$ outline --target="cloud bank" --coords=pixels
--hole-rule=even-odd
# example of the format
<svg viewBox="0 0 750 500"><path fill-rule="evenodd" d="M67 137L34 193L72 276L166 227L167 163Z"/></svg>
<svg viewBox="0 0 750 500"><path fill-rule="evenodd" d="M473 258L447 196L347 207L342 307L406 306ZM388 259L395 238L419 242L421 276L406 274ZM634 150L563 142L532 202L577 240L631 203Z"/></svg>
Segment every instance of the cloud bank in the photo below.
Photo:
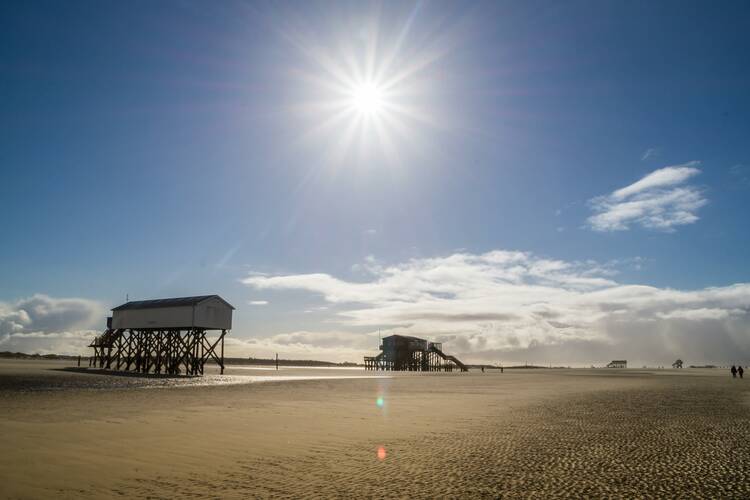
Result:
<svg viewBox="0 0 750 500"><path fill-rule="evenodd" d="M588 202L595 214L587 219L588 226L595 231L617 231L628 230L634 224L645 228L672 232L676 226L695 223L699 218L696 214L697 210L707 203L700 189L694 186L684 185L691 178L701 173L698 160L686 164L666 167L654 171L634 183L615 191L608 195L594 198Z"/></svg>
<svg viewBox="0 0 750 500"><path fill-rule="evenodd" d="M86 353L86 347L96 332L93 328L102 324L107 311L99 302L78 298L55 298L39 294L12 303L0 302L0 351L20 352L46 354L50 353L76 355Z"/></svg>
<svg viewBox="0 0 750 500"><path fill-rule="evenodd" d="M310 331L296 337L274 337L267 341L277 342L295 338L296 349L307 346L321 354L334 354L340 345L354 353L361 347L362 353L376 350L372 332L411 334L445 342L448 350L459 353L474 361L525 361L564 363L605 362L614 357L663 364L678 357L697 363L750 360L750 284L745 283L694 290L678 290L642 285L617 283L615 267L591 262L571 262L542 258L529 253L497 250L481 254L459 253L445 257L414 259L402 264L383 266L371 260L363 266L369 274L366 281L347 281L324 273L272 276L250 275L242 281L250 287L260 290L303 290L321 296L326 302L337 305L335 314L330 317L344 333L337 333L333 344L320 340Z"/></svg>
<svg viewBox="0 0 750 500"><path fill-rule="evenodd" d="M309 359L339 362L362 362L362 356L377 350L378 342L378 331L363 333L339 330L329 331L303 331L288 333L283 333L261 338L245 338L234 335L226 337L225 344L226 348L225 355L235 357L249 357L272 359L277 352L282 359Z"/></svg>

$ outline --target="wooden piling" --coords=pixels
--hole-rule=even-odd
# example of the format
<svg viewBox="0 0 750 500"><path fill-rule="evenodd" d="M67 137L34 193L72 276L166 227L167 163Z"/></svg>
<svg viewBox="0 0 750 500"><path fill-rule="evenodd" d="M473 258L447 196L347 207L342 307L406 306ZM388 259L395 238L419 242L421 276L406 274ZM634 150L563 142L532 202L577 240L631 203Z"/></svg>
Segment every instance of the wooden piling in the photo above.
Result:
<svg viewBox="0 0 750 500"><path fill-rule="evenodd" d="M170 329L109 329L95 339L91 346L95 355L89 359L89 364L104 368L148 374L189 375L203 375L205 362L211 359L219 365L222 375L224 371L224 338L227 330L222 330L221 337L212 343L207 340L205 329L190 329L186 330ZM216 353L220 348L220 354Z"/></svg>

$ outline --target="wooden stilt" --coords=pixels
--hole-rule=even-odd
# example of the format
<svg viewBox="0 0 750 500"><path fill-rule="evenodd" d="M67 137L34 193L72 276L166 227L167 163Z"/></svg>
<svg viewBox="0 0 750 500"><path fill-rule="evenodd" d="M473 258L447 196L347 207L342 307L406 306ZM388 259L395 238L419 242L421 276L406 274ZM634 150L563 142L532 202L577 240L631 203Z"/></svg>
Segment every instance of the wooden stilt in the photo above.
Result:
<svg viewBox="0 0 750 500"><path fill-rule="evenodd" d="M93 350L93 356L89 358L89 366L148 374L193 375L203 375L205 362L211 359L219 365L222 375L224 371L224 339L228 330L222 330L220 337L211 343L206 339L206 329L172 330L156 329L126 329L117 330L109 329L95 339L90 346Z"/></svg>
<svg viewBox="0 0 750 500"><path fill-rule="evenodd" d="M221 342L221 362L220 364L221 368L221 372L222 376L224 372L224 337L226 333L226 329L222 331Z"/></svg>

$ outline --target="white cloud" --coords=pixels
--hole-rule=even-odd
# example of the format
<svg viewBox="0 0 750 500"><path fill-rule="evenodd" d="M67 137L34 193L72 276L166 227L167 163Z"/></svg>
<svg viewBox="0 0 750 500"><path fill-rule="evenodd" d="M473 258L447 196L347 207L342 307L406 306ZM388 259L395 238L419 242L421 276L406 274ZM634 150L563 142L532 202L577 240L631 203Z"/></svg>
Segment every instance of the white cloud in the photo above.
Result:
<svg viewBox="0 0 750 500"><path fill-rule="evenodd" d="M85 351L85 346L89 343L96 332L92 328L103 326L107 311L99 302L78 298L55 298L39 294L10 303L0 302L0 350L33 353L79 354Z"/></svg>
<svg viewBox="0 0 750 500"><path fill-rule="evenodd" d="M697 167L701 163L694 161L683 165L666 167L652 172L636 182L605 196L596 197L589 201L589 205L596 214L591 216L587 220L589 227L598 231L611 231L626 230L636 224L646 228L672 232L676 226L694 223L699 219L695 212L708 202L697 187L680 185L701 172Z"/></svg>
<svg viewBox="0 0 750 500"><path fill-rule="evenodd" d="M645 161L649 159L657 157L660 153L660 149L658 148L648 148L643 154L641 158L642 161Z"/></svg>
<svg viewBox="0 0 750 500"><path fill-rule="evenodd" d="M249 305L258 306L268 305L269 303L268 301L264 300L250 300L252 301L248 301L248 303Z"/></svg>
<svg viewBox="0 0 750 500"><path fill-rule="evenodd" d="M0 351L21 352L29 354L43 354L84 355L91 355L91 350L88 346L95 335L102 332L98 330L79 330L71 332L66 331L49 333L41 332L13 333L0 338Z"/></svg>
<svg viewBox="0 0 750 500"><path fill-rule="evenodd" d="M653 172L647 175L638 181L626 187L615 191L612 195L613 199L621 200L629 196L651 189L679 184L696 175L702 171L695 167L700 166L700 162L693 161L683 165L664 167Z"/></svg>
<svg viewBox="0 0 750 500"><path fill-rule="evenodd" d="M671 319L700 320L708 319L711 320L721 320L733 315L741 315L747 312L740 309L703 308L698 308L694 309L678 309L664 313L658 313L657 316L663 319Z"/></svg>
<svg viewBox="0 0 750 500"><path fill-rule="evenodd" d="M307 313L317 313L328 310L328 306L321 306L317 307L314 307L306 309L302 312Z"/></svg>
<svg viewBox="0 0 750 500"><path fill-rule="evenodd" d="M351 332L365 331L369 334L342 333L337 344L326 347L311 334L298 344L332 353L340 347L355 349L368 345L361 353L377 351L371 335L379 327L388 333L403 333L445 341L449 350L476 360L509 359L522 360L530 355L547 356L554 362L588 362L623 356L637 359L666 361L672 357L721 362L733 359L750 359L750 284L743 283L724 287L685 291L638 285L619 284L612 279L613 269L591 262L571 262L541 258L525 252L492 251L481 255L458 253L446 257L414 259L402 264L373 269L371 279L363 282L351 282L320 273L285 276L249 276L243 282L256 289L303 290L322 295L328 302L338 304L337 313L330 318Z"/></svg>
<svg viewBox="0 0 750 500"><path fill-rule="evenodd" d="M340 362L347 361L361 363L363 354L377 349L378 341L377 331L367 334L339 331L324 331L320 332L302 331L279 334L263 338L243 338L236 336L228 336L225 341L225 356L237 357L272 358L277 352L282 359L310 359Z"/></svg>

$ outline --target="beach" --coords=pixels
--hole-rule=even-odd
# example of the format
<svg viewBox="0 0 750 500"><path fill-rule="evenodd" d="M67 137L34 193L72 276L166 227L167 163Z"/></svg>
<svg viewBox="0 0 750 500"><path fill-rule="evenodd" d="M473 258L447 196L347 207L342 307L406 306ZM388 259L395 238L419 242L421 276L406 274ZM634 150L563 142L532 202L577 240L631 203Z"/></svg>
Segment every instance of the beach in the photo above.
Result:
<svg viewBox="0 0 750 500"><path fill-rule="evenodd" d="M0 495L4 498L345 498L650 497L748 497L750 493L750 380L733 380L726 370L695 369L673 370L543 369L453 373L398 373L343 369L229 367L222 377L211 367L204 378L178 379L127 377L67 371L72 362L4 360L0 362Z"/></svg>

